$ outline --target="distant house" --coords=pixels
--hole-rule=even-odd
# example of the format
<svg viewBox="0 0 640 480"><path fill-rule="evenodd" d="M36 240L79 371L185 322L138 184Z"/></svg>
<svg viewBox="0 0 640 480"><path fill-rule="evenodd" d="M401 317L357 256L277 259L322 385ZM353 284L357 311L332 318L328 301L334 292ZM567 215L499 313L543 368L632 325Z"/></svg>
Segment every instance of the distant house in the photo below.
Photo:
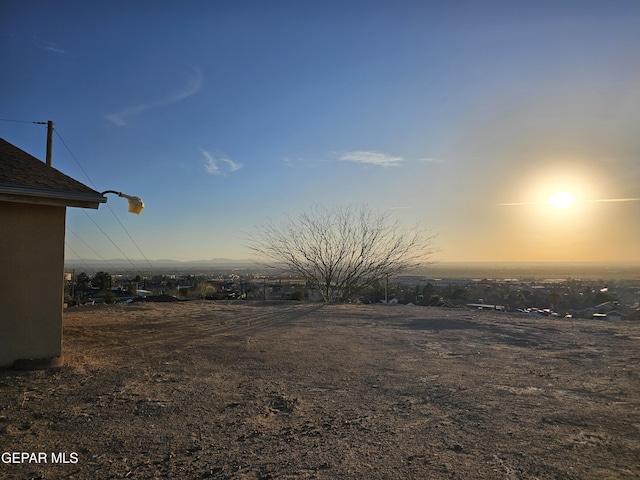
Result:
<svg viewBox="0 0 640 480"><path fill-rule="evenodd" d="M614 321L618 321L623 320L626 316L625 314L620 312L616 310L612 310L604 314L606 320Z"/></svg>
<svg viewBox="0 0 640 480"><path fill-rule="evenodd" d="M0 223L2 230L0 237L0 293L0 366L45 367L61 364L64 255L66 208L73 207L97 209L100 203L106 202L106 198L92 189L55 169L6 141L0 138Z"/></svg>
<svg viewBox="0 0 640 480"><path fill-rule="evenodd" d="M589 319L590 318L603 320L618 321L622 320L627 319L628 315L623 311L619 309L615 309L612 307L607 308L600 305L598 306L589 308L576 312L576 316Z"/></svg>
<svg viewBox="0 0 640 480"><path fill-rule="evenodd" d="M609 301L597 305L593 307L592 306L593 310L599 313L607 313L614 310L618 307L616 303Z"/></svg>
<svg viewBox="0 0 640 480"><path fill-rule="evenodd" d="M472 303L467 303L469 304L465 304L465 307L470 309L483 310L492 310L505 311L505 307L501 305L486 304Z"/></svg>
<svg viewBox="0 0 640 480"><path fill-rule="evenodd" d="M578 311L574 311L575 316L582 318L590 318L603 320L618 321L633 317L624 312L627 310L614 302L605 302L592 307L589 307L583 310Z"/></svg>

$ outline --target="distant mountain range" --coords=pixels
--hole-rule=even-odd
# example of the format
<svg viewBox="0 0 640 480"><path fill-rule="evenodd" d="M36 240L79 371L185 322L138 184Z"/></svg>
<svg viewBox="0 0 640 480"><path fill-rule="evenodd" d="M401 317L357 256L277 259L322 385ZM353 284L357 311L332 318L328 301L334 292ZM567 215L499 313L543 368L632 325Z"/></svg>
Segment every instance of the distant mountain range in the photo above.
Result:
<svg viewBox="0 0 640 480"><path fill-rule="evenodd" d="M205 260L180 261L168 259L151 260L139 259L123 259L122 258L101 260L95 259L69 259L65 260L65 271L76 270L82 271L87 270L92 272L102 270L111 273L116 273L137 271L140 273L148 273L155 270L162 270L163 274L170 270L180 272L192 270L196 272L208 269L243 269L258 265L256 261L248 259L236 259L218 258Z"/></svg>
<svg viewBox="0 0 640 480"><path fill-rule="evenodd" d="M405 274L425 276L432 278L474 278L505 279L532 278L567 279L640 279L640 262L492 262L438 262L420 268ZM251 272L265 271L265 267L257 260L247 259L214 258L205 260L180 261L168 259L153 260L135 259L110 259L106 260L88 259L67 259L65 263L65 271L85 272L91 274L101 270L113 274L166 274L170 273L187 274L204 274L214 271L247 270Z"/></svg>
<svg viewBox="0 0 640 480"><path fill-rule="evenodd" d="M193 260L185 261L166 259L148 260L152 264L165 265L188 264L222 264L226 265L235 264L241 265L255 263L255 261L250 259L241 259L213 258L215 259L201 260ZM93 259L67 259L65 263L77 263L98 264L129 265L133 262L135 264L147 264L147 260L142 259L126 259L118 258L116 259L107 259L103 260Z"/></svg>

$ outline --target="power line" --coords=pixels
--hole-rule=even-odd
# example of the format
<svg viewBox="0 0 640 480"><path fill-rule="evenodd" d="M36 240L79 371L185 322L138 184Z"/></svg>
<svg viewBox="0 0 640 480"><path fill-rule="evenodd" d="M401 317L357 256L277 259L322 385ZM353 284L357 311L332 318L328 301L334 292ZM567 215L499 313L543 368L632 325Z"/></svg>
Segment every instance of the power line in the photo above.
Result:
<svg viewBox="0 0 640 480"><path fill-rule="evenodd" d="M123 229L131 241L135 246L144 259L150 267L151 271L157 273L152 265L141 249L130 234L123 224L112 209L107 203L106 205L109 210L110 210L114 217Z"/></svg>
<svg viewBox="0 0 640 480"><path fill-rule="evenodd" d="M10 122L17 123L21 123L40 124L47 124L47 122L29 121L20 120L6 119L0 119L0 121Z"/></svg>
<svg viewBox="0 0 640 480"><path fill-rule="evenodd" d="M125 232L128 237L145 260L152 272L157 273L151 263L142 250L113 210L110 205L106 204L107 207ZM98 190L95 184L59 133L57 128L54 131L56 135L85 176L90 184L93 186L94 190ZM135 269L139 269L132 261L98 225L84 210L83 211L103 234L105 235L124 257ZM30 121L10 119L0 119L0 121L19 123L38 124L45 125L49 122L35 121ZM87 244L81 238L80 240ZM95 250L91 249L96 253Z"/></svg>
<svg viewBox="0 0 640 480"><path fill-rule="evenodd" d="M83 212L105 236L114 246L123 256L125 259L129 261L134 268L134 269L138 269L138 268L133 262L118 246L109 236L89 215L83 208L82 210Z"/></svg>
<svg viewBox="0 0 640 480"><path fill-rule="evenodd" d="M58 132L57 128L56 130L53 131L57 134L56 135L60 140L67 150L70 155L84 174L95 190L99 190L97 188L87 173L82 166L63 139L62 138Z"/></svg>
<svg viewBox="0 0 640 480"><path fill-rule="evenodd" d="M65 246L71 250L78 258L79 261L85 266L85 270L88 271L90 271L91 270L87 264L85 262L71 246L66 242L65 241Z"/></svg>
<svg viewBox="0 0 640 480"><path fill-rule="evenodd" d="M105 259L92 247L76 233L67 226L66 229L71 233L74 235L83 243L96 255L110 268L115 271L116 270L114 266L112 265ZM76 255L80 258L80 257L75 251ZM67 246L69 246L68 243Z"/></svg>
<svg viewBox="0 0 640 480"><path fill-rule="evenodd" d="M142 256L153 273L157 273L151 263L142 250L113 210L107 202L106 206L125 232L128 237ZM57 130L55 130L57 136L86 177L95 190L99 190L96 186L68 146ZM109 239L130 263L136 268L132 261L119 249L111 239L107 236Z"/></svg>

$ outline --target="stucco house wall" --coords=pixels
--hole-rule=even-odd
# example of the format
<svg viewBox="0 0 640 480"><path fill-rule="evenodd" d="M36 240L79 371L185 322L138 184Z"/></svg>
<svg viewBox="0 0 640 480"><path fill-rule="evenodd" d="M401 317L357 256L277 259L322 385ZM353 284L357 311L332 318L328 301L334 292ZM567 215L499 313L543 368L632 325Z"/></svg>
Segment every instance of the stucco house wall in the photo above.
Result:
<svg viewBox="0 0 640 480"><path fill-rule="evenodd" d="M57 170L4 140L0 138L0 367L15 366L25 368L43 368L60 365L62 361L62 318L64 287L64 250L66 211L67 207L96 208L107 200L103 195Z"/></svg>
<svg viewBox="0 0 640 480"><path fill-rule="evenodd" d="M5 202L0 202L0 223L2 230L0 237L0 263L2 270L0 277L0 335L0 366L9 366L19 359L35 359L60 357L62 345L63 272L64 262L65 207Z"/></svg>

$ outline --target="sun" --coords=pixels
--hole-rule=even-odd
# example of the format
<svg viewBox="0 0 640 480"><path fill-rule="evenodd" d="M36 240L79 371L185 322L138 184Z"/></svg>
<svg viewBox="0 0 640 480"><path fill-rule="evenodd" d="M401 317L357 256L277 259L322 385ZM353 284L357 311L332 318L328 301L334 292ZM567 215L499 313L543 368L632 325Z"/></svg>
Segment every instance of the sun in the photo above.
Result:
<svg viewBox="0 0 640 480"><path fill-rule="evenodd" d="M558 209L564 209L569 207L575 203L575 199L573 195L566 191L557 191L551 195L547 202L551 206Z"/></svg>

